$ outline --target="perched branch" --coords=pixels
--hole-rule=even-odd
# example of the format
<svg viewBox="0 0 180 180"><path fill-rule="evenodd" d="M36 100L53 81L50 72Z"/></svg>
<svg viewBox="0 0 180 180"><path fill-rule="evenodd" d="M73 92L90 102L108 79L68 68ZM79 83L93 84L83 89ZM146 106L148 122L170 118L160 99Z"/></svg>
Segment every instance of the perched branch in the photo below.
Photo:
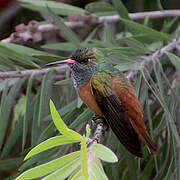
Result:
<svg viewBox="0 0 180 180"><path fill-rule="evenodd" d="M97 123L97 127L94 133L94 134L93 140L97 140L95 141L100 142L100 138L104 131L104 127L103 123L99 123L98 125Z"/></svg>
<svg viewBox="0 0 180 180"><path fill-rule="evenodd" d="M34 43L39 42L44 39L44 37L48 32L57 31L58 27L53 24L38 25L38 22L34 21L30 21L28 25L26 26L21 24L20 26L25 26L22 28L18 28L18 26L16 27L16 32L12 33L9 38L3 39L2 42L9 42L21 44L24 44L30 41L30 42ZM69 21L64 23L70 28L73 29L77 28L88 27L93 24L96 25L96 24L100 24L105 22L112 23L121 21L121 19L119 15L109 16L103 16L98 18L94 18L89 14L83 14L81 20ZM132 19L135 20L147 18L155 18L174 17L180 17L180 10L164 10L160 11L144 12L135 13L131 13L129 14ZM70 20L74 20L71 17Z"/></svg>

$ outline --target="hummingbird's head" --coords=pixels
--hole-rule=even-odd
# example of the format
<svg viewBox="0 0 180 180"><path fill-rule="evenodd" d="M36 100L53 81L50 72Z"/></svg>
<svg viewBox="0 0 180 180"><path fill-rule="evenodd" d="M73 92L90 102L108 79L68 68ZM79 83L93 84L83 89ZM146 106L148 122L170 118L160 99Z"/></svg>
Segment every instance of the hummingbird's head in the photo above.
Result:
<svg viewBox="0 0 180 180"><path fill-rule="evenodd" d="M99 65L97 64L103 61L104 61L104 56L102 52L95 48L89 47L82 47L84 48L79 48L73 52L70 56L70 58L66 60L53 62L45 65L49 66L52 65L65 64L69 64L71 68L74 65L72 64L77 64L81 66L87 66L91 67L89 66Z"/></svg>
<svg viewBox="0 0 180 180"><path fill-rule="evenodd" d="M85 83L86 84L93 75L95 73L98 71L98 67L100 63L104 61L104 56L102 52L95 48L89 47L84 47L78 49L72 53L69 59L63 61L59 61L47 64L47 65L51 65L64 64L64 63L69 64L70 67L72 71L72 75L75 83L75 87L78 88L82 87Z"/></svg>
<svg viewBox="0 0 180 180"><path fill-rule="evenodd" d="M102 52L95 48L89 47L82 47L84 48L80 48L75 51L71 54L70 59L75 60L77 64L78 63L84 65L92 65L90 64L94 65L97 64L104 59L103 56Z"/></svg>

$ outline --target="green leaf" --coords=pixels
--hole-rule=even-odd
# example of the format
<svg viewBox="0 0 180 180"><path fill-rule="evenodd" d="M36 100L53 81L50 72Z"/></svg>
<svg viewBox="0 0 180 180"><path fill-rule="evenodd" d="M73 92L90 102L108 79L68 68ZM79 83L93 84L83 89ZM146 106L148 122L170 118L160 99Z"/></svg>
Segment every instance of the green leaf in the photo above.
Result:
<svg viewBox="0 0 180 180"><path fill-rule="evenodd" d="M81 164L82 172L84 176L84 179L87 180L88 180L88 175L89 177L88 173L88 169L87 158L87 148L85 136L83 135L82 141L81 144Z"/></svg>
<svg viewBox="0 0 180 180"><path fill-rule="evenodd" d="M50 87L52 86L52 75L53 71L51 68L45 75L43 78L42 85L41 84L40 98L39 107L38 122L38 126L40 126L40 122L43 116L44 112L46 112L45 106L47 101L48 103L49 99L48 92L47 90L51 88Z"/></svg>
<svg viewBox="0 0 180 180"><path fill-rule="evenodd" d="M54 123L59 131L65 136L70 138L71 139L79 141L81 141L82 137L80 134L68 128L59 115L55 107L53 102L52 101L51 99L50 101L50 107L51 113Z"/></svg>
<svg viewBox="0 0 180 180"><path fill-rule="evenodd" d="M26 139L28 131L28 124L30 120L32 117L32 111L30 111L31 107L31 97L32 99L31 95L32 87L33 80L33 76L32 75L29 79L27 87L25 103L26 108L24 117L23 126L23 135L22 150L24 149L26 141Z"/></svg>
<svg viewBox="0 0 180 180"><path fill-rule="evenodd" d="M42 179L43 180L50 180L54 179L52 180L57 179L57 180L60 179L65 179L75 170L80 166L80 159L78 158L74 160L73 160L68 164L63 167L59 170L57 170L57 171Z"/></svg>
<svg viewBox="0 0 180 180"><path fill-rule="evenodd" d="M12 158L4 160L0 160L0 171L2 172L4 170L9 170L7 169L11 170L10 169L12 170L13 168L17 168L17 166L18 166L22 163L23 159L23 157L15 157L17 158Z"/></svg>
<svg viewBox="0 0 180 180"><path fill-rule="evenodd" d="M142 68L142 66L138 63L118 63L120 64L115 67L121 71L134 70L138 71L136 70L141 70Z"/></svg>
<svg viewBox="0 0 180 180"><path fill-rule="evenodd" d="M29 57L23 54L18 52L15 50L8 47L8 45L11 43L4 43L0 42L0 54L5 55L5 56L14 60L15 60L23 65L27 65L32 66L38 68L40 68L40 66L34 62L33 62L32 58Z"/></svg>
<svg viewBox="0 0 180 180"><path fill-rule="evenodd" d="M44 176L58 169L70 164L71 163L75 160L77 161L77 160L79 161L80 152L78 151L76 152L74 152L59 158L51 161L42 165L36 167L28 170L23 173L18 177L17 176L16 180L20 180L31 179L39 177Z"/></svg>
<svg viewBox="0 0 180 180"><path fill-rule="evenodd" d="M119 45L117 43L115 37L114 39L114 34L112 33L110 28L108 26L106 22L105 24L104 27L105 25L104 30L104 36L103 34L104 38L103 36L105 42L111 44L111 47L118 47Z"/></svg>
<svg viewBox="0 0 180 180"><path fill-rule="evenodd" d="M103 169L100 161L98 160L100 159L95 159L89 162L89 170L90 168L89 173L90 179L95 180L99 179L102 180L108 180L108 179Z"/></svg>
<svg viewBox="0 0 180 180"><path fill-rule="evenodd" d="M69 180L84 180L84 178L81 167L77 169L76 168L76 172L75 170L72 174L68 179Z"/></svg>
<svg viewBox="0 0 180 180"><path fill-rule="evenodd" d="M56 85L67 86L71 86L72 88L73 84L73 81L71 77L70 79L66 79L59 81L58 81L55 83L53 84Z"/></svg>
<svg viewBox="0 0 180 180"><path fill-rule="evenodd" d="M30 158L32 156L48 149L61 145L73 143L79 142L77 140L73 140L66 137L62 135L63 136L56 136L51 138L47 140L46 140L35 147L27 154L24 160L26 160Z"/></svg>
<svg viewBox="0 0 180 180"><path fill-rule="evenodd" d="M76 46L71 42L62 42L60 43L47 44L41 47L43 47L44 48L56 50L68 51L72 51L76 50Z"/></svg>
<svg viewBox="0 0 180 180"><path fill-rule="evenodd" d="M94 3L90 3L85 6L85 8L88 12L92 13L97 16L108 16L117 14L114 8L111 4L103 2L92 2Z"/></svg>
<svg viewBox="0 0 180 180"><path fill-rule="evenodd" d="M137 40L131 37L127 38L125 38L121 39L121 42L123 42L129 46L127 47L131 47L133 49L131 50L137 52L142 55L146 53L148 50L144 45L144 44Z"/></svg>
<svg viewBox="0 0 180 180"><path fill-rule="evenodd" d="M130 18L127 10L125 6L124 5L121 0L112 0L113 4L120 16L122 18L130 20Z"/></svg>
<svg viewBox="0 0 180 180"><path fill-rule="evenodd" d="M50 8L48 8L49 15L54 19L55 23L61 30L63 32L66 39L71 42L76 46L76 48L80 47L81 43L81 41L79 37L69 28L65 25L63 19L59 17L54 13L52 12Z"/></svg>
<svg viewBox="0 0 180 180"><path fill-rule="evenodd" d="M44 60L49 60L49 59L53 60L57 60L66 59L63 57L59 56L45 52L30 48L31 47L28 47L16 44L10 43L1 43L0 41L0 45L2 45L7 48L16 52L20 54L33 57L38 58Z"/></svg>
<svg viewBox="0 0 180 180"><path fill-rule="evenodd" d="M117 162L118 160L117 156L108 148L101 144L93 144L91 148L93 152L94 152L96 156L104 161L114 163L112 162Z"/></svg>
<svg viewBox="0 0 180 180"><path fill-rule="evenodd" d="M169 58L170 58L171 62L176 68L178 70L180 70L180 58L172 53L169 52L167 53Z"/></svg>
<svg viewBox="0 0 180 180"><path fill-rule="evenodd" d="M75 13L79 14L83 14L85 11L81 8L67 4L59 2L50 1L42 0L17 0L23 3L22 5L25 7L33 9L39 11L46 11L47 13L47 7L51 8L54 13L61 15L67 15Z"/></svg>
<svg viewBox="0 0 180 180"><path fill-rule="evenodd" d="M8 155L8 154L13 148L18 139L22 133L23 127L23 118L21 118L14 128L14 129L8 137L8 138L4 146L3 150L1 154L1 158L3 158Z"/></svg>
<svg viewBox="0 0 180 180"><path fill-rule="evenodd" d="M34 99L35 103L34 101L33 112L32 126L31 133L31 147L35 147L33 146L37 145L38 140L37 142L37 140L39 136L39 128L38 123L39 107L40 97L39 93L40 95L40 91Z"/></svg>
<svg viewBox="0 0 180 180"><path fill-rule="evenodd" d="M128 28L130 32L133 32L131 33L135 35L140 34L148 34L148 35L152 37L150 38L156 38L156 42L158 40L168 40L170 39L168 34L160 32L157 31L144 25L138 23L125 19L122 18L122 20L124 23Z"/></svg>
<svg viewBox="0 0 180 180"><path fill-rule="evenodd" d="M0 64L4 66L3 71L14 70L15 70L16 66L16 65L12 60L8 59L5 55L1 54L0 55Z"/></svg>
<svg viewBox="0 0 180 180"><path fill-rule="evenodd" d="M133 180L137 180L136 173L136 169L134 156L125 150L124 155L125 153L125 158L128 169L130 175L130 179Z"/></svg>
<svg viewBox="0 0 180 180"><path fill-rule="evenodd" d="M19 90L20 91L25 79L21 79L17 81L14 86L10 89L9 94L8 91L8 85L3 92L2 98L1 99L0 116L0 148L1 148L6 131L6 129L8 125L8 123L12 109L16 99L19 94Z"/></svg>
<svg viewBox="0 0 180 180"><path fill-rule="evenodd" d="M142 55L143 54L139 52L139 49L138 51L135 49L131 47L116 47L112 48L107 48L103 49L106 51L107 49L107 53L110 55L111 54L116 54L121 56L123 55L127 57L126 59L131 58L129 59L133 58L133 59L137 57L138 56ZM124 41L125 43L125 40Z"/></svg>
<svg viewBox="0 0 180 180"><path fill-rule="evenodd" d="M152 172L154 167L153 158L152 156L150 159L146 164L146 165L142 171L138 179L140 180L149 179L150 179L150 176Z"/></svg>

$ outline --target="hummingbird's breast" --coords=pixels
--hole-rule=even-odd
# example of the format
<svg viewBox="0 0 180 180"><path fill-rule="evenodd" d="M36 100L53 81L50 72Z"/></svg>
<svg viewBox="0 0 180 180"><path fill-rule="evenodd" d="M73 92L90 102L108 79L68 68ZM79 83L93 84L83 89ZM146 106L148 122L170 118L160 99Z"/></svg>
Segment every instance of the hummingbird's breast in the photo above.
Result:
<svg viewBox="0 0 180 180"><path fill-rule="evenodd" d="M78 92L79 95L82 100L92 111L93 113L94 111L95 115L100 115L98 116L103 117L103 114L99 106L98 105L96 100L93 94L91 84L91 80L89 80L88 83L79 89Z"/></svg>

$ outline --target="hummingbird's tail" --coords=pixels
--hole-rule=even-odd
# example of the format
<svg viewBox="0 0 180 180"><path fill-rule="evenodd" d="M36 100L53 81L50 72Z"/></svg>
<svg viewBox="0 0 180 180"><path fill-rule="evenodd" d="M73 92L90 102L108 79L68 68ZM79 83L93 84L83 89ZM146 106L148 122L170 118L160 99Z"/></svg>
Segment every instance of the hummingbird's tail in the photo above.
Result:
<svg viewBox="0 0 180 180"><path fill-rule="evenodd" d="M142 141L147 145L151 153L156 155L158 153L158 149L157 146L153 141L151 137L147 131L146 129L141 129L137 128L137 126L132 123L132 125L135 130L139 136Z"/></svg>
<svg viewBox="0 0 180 180"><path fill-rule="evenodd" d="M143 140L148 147L151 152L151 153L156 154L158 153L157 149L158 149L156 144L155 144L149 134L143 133L142 134L142 135L144 139L145 140Z"/></svg>

